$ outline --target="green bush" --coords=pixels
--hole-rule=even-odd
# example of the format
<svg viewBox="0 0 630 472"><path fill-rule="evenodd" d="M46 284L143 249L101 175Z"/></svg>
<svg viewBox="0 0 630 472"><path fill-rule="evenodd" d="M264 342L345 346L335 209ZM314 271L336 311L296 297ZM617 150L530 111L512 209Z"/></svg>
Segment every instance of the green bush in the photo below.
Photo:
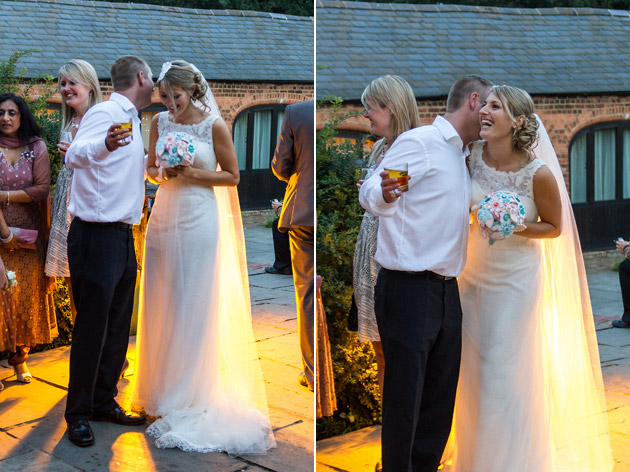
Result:
<svg viewBox="0 0 630 472"><path fill-rule="evenodd" d="M25 99L42 130L42 137L46 143L51 164L51 183L53 188L61 165L61 156L57 148L61 122L61 115L57 112L51 112L47 110L47 100L54 92L53 76L49 75L44 75L28 79L26 78L27 68L18 69L17 64L20 58L26 55L41 52L37 49L28 49L30 50L14 52L7 60L0 61L0 93L14 93L21 96ZM53 296L59 332L59 336L50 343L36 346L30 352L37 352L69 344L71 340L72 324L69 302L68 289L63 279L57 279L57 289L53 292ZM33 88L37 83L43 85L43 92L34 99L32 95ZM9 352L0 353L0 359L7 359Z"/></svg>
<svg viewBox="0 0 630 472"><path fill-rule="evenodd" d="M352 284L352 264L356 239L364 211L358 203L357 178L359 168L363 166L364 158L363 142L354 144L349 141L336 142L336 127L344 120L359 113L340 114L341 100L334 98L327 101L332 105L330 118L318 133L316 142L317 170L316 196L317 204L317 273L322 276L322 297L325 308L332 353L338 411L331 417L317 420L317 439L322 439L372 425L380 421L380 397L377 381L377 370L373 351L369 343L360 343L356 334L347 330L347 315L351 306Z"/></svg>

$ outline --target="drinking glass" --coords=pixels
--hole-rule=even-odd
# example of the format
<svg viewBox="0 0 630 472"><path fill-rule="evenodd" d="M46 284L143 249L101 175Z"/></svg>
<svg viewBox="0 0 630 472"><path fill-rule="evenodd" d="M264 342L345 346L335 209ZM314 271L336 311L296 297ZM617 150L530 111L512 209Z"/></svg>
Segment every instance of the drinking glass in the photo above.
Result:
<svg viewBox="0 0 630 472"><path fill-rule="evenodd" d="M399 193L407 189L408 189L408 182L409 178L408 173L408 165L409 164L405 163L394 166L396 167L385 168L389 175L389 178L397 178L400 185L401 186L394 190L395 193Z"/></svg>
<svg viewBox="0 0 630 472"><path fill-rule="evenodd" d="M129 122L123 122L120 127L116 128L117 130L124 129L128 129L129 135L124 138L124 142L129 143L132 141L132 123L131 121Z"/></svg>

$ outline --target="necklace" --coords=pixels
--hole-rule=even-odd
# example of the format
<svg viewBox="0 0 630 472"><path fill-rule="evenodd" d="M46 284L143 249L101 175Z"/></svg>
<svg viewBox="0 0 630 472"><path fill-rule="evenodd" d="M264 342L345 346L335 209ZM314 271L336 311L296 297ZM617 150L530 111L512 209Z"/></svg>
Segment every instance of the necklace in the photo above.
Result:
<svg viewBox="0 0 630 472"><path fill-rule="evenodd" d="M80 125L75 123L75 117L73 117L70 122L69 126L74 128L77 129L78 129L79 126Z"/></svg>

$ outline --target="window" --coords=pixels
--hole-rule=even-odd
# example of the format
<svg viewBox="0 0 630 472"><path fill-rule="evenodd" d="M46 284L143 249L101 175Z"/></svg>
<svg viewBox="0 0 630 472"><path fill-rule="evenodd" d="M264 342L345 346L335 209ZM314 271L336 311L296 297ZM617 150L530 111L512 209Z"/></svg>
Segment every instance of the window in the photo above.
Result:
<svg viewBox="0 0 630 472"><path fill-rule="evenodd" d="M569 149L570 162L571 201L575 204L585 204L616 201L630 198L630 122L609 122L591 126L579 132L572 141Z"/></svg>
<svg viewBox="0 0 630 472"><path fill-rule="evenodd" d="M250 108L242 112L236 117L233 128L234 143L239 164L239 170L245 171L265 169L269 169L270 165L280 132L284 115L284 105L264 105Z"/></svg>
<svg viewBox="0 0 630 472"><path fill-rule="evenodd" d="M139 117L141 120L141 131L143 144L144 148L148 150L149 144L149 137L151 125L152 120L155 115L162 111L164 111L167 109L161 104L153 104L143 109L139 113Z"/></svg>

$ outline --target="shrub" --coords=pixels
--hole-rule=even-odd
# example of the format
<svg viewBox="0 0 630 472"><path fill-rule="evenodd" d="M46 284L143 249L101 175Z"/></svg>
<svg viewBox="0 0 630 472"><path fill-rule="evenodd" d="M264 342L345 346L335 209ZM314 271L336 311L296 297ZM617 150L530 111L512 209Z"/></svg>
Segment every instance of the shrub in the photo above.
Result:
<svg viewBox="0 0 630 472"><path fill-rule="evenodd" d="M51 112L47 110L47 100L54 92L52 75L44 75L26 79L27 68L22 68L18 70L17 63L21 57L39 52L38 48L15 52L6 60L0 61L0 93L14 93L24 97L42 130L42 137L46 143L51 164L51 184L54 186L59 171L61 167L61 156L57 148L61 122L61 115L57 112ZM53 292L53 296L59 331L59 335L51 343L39 345L33 348L30 352L37 352L69 344L71 340L72 326L67 286L63 279L57 279L57 289ZM36 98L32 98L33 87L38 84L42 85L42 91ZM6 351L0 354L0 358L5 359L10 354Z"/></svg>
<svg viewBox="0 0 630 472"><path fill-rule="evenodd" d="M356 239L364 210L359 205L356 183L359 168L363 166L363 142L353 143L349 141L335 142L336 127L344 120L359 113L340 114L341 100L335 98L327 100L332 104L331 117L317 135L316 143L317 169L316 197L317 205L317 273L322 276L322 297L325 308L332 352L338 410L333 417L319 419L317 423L317 438L322 439L368 426L380 422L380 395L378 390L376 365L373 351L369 343L360 343L356 334L347 330L347 315L350 308L352 291L352 264Z"/></svg>
<svg viewBox="0 0 630 472"><path fill-rule="evenodd" d="M25 99L42 130L42 137L46 143L51 164L51 182L54 187L58 173L61 167L61 156L57 148L61 122L61 113L48 111L47 101L54 92L54 77L48 74L26 79L27 68L22 68L18 70L17 63L23 56L40 52L40 49L27 49L29 50L15 52L6 60L0 61L0 93L16 93ZM42 86L42 91L35 99L31 96L33 89L38 83Z"/></svg>

